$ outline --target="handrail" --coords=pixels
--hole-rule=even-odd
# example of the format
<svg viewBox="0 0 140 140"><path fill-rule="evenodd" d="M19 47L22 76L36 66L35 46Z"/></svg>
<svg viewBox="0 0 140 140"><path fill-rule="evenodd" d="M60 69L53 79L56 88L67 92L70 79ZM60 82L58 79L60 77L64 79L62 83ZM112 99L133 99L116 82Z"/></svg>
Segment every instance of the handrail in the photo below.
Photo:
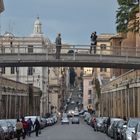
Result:
<svg viewBox="0 0 140 140"><path fill-rule="evenodd" d="M47 55L51 54L55 54L56 48L55 50L55 46L47 46L47 45L39 47L38 46L34 46L32 49L32 51L29 51L29 47L25 46L19 46L19 44L16 46L11 46L13 47L7 46L1 46L0 44L0 55L3 54L17 54L18 52L18 55L23 54L33 54L31 53L38 54L42 54L46 53ZM128 61L128 57L131 56L136 57L140 57L140 48L136 48L130 47L132 48L123 47L120 49L119 47L107 46L103 48L99 46L96 46L96 55L100 55L101 58L103 55L118 56L125 56L126 58L126 62ZM90 46L91 45L69 45L69 47L63 46L62 46L61 50L61 54L73 54L73 60L75 60L77 55L81 54L82 55L86 54L93 55L95 54L93 53L89 54ZM72 50L73 52L73 53L69 51Z"/></svg>

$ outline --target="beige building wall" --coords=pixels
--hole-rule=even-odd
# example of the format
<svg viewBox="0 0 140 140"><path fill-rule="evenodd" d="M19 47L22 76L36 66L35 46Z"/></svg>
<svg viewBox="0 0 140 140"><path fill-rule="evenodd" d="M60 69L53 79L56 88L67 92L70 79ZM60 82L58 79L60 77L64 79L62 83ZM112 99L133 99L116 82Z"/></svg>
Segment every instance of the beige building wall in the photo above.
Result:
<svg viewBox="0 0 140 140"><path fill-rule="evenodd" d="M132 70L118 77L101 88L101 112L102 116L123 117L122 118L125 116L128 118L131 117L140 117L139 108L140 110L140 100L139 96L140 92L140 71L138 70Z"/></svg>
<svg viewBox="0 0 140 140"><path fill-rule="evenodd" d="M87 109L89 105L93 105L93 82L92 84L93 79L92 75L86 75L84 76L83 77L83 108L87 110Z"/></svg>
<svg viewBox="0 0 140 140"><path fill-rule="evenodd" d="M2 77L0 77L0 89L1 87L0 94L0 118L15 118L27 115L40 115L40 102L41 92L39 88L33 87L29 88L29 86L28 84L24 84L19 82L15 82L14 80L10 80L6 78Z"/></svg>

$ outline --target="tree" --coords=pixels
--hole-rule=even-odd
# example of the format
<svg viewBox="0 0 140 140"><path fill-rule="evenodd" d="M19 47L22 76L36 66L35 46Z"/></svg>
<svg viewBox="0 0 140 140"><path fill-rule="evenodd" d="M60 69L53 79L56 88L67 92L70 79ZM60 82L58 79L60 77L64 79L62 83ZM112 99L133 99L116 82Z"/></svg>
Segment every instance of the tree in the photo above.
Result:
<svg viewBox="0 0 140 140"><path fill-rule="evenodd" d="M119 7L117 11L116 17L116 21L117 27L116 26L117 32L124 32L124 33L129 31L138 32L139 28L139 21L137 16L136 15L139 11L139 0L117 0L119 5Z"/></svg>

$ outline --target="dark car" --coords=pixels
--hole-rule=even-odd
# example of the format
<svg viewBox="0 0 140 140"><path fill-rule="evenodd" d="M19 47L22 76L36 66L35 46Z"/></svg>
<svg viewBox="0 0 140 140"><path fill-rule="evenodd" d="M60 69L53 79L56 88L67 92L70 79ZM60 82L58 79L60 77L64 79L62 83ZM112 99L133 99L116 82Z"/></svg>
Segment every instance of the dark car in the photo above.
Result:
<svg viewBox="0 0 140 140"><path fill-rule="evenodd" d="M71 121L72 124L79 124L80 122L79 117L74 116Z"/></svg>
<svg viewBox="0 0 140 140"><path fill-rule="evenodd" d="M114 138L117 139L122 139L121 129L122 131L124 124L125 126L127 122L123 120L122 121L118 121L115 127L114 128Z"/></svg>
<svg viewBox="0 0 140 140"><path fill-rule="evenodd" d="M111 123L108 129L108 136L112 138L114 137L114 128L116 127L117 123L118 122L124 120L120 118L111 118Z"/></svg>
<svg viewBox="0 0 140 140"><path fill-rule="evenodd" d="M5 140L5 136L4 131L1 125L0 126L0 140Z"/></svg>

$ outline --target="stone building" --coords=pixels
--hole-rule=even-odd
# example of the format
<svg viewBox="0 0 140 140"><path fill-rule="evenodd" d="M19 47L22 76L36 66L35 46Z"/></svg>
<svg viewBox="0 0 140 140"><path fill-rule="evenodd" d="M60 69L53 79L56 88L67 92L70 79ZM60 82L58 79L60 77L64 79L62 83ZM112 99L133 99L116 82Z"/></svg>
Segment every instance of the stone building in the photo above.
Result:
<svg viewBox="0 0 140 140"><path fill-rule="evenodd" d="M126 73L109 82L107 85L101 87L101 115L104 116L121 117L123 118L124 116L128 118L131 117L140 117L140 71L138 70L131 70Z"/></svg>
<svg viewBox="0 0 140 140"><path fill-rule="evenodd" d="M24 84L20 82L16 82L16 81L5 78L1 76L0 79L0 118L15 118L27 115L40 115L40 101L41 93L40 88L34 87L27 84Z"/></svg>
<svg viewBox="0 0 140 140"><path fill-rule="evenodd" d="M60 82L62 78L61 69L63 68L49 67L2 67L1 69L2 75L3 77L27 84L31 85L34 87L39 87L42 92L41 100L40 105L40 115L44 117L46 113L51 113L52 109L52 108L58 111L60 110L60 99L61 95L60 95L63 91L60 86L62 83ZM22 53L28 53L32 54L37 52L37 53L46 51L46 58L47 60L48 53L55 53L55 45L51 43L51 41L46 37L44 35L42 31L42 24L40 20L38 16L34 23L33 32L30 36L26 37L17 37L12 34L13 33L6 32L4 35L0 37L0 52L1 54L8 53L17 53L17 55L19 51ZM67 52L67 49L63 50Z"/></svg>

